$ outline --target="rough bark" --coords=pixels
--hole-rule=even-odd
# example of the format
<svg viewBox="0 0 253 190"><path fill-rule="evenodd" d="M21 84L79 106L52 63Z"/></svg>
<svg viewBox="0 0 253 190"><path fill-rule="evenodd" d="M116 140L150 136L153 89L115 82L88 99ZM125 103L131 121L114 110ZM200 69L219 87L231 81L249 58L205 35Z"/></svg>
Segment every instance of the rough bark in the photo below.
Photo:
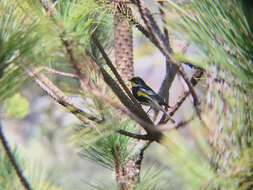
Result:
<svg viewBox="0 0 253 190"><path fill-rule="evenodd" d="M121 10L122 11L127 15L131 15L131 10L127 5L128 2L124 0L119 1L119 0L114 4L116 5L116 9L114 19L115 28L114 29L114 40L115 62L115 66L117 70L118 70L122 77L130 88L130 84L129 80L134 76L133 55L133 47L132 30L131 26L128 21L126 17L121 14Z"/></svg>

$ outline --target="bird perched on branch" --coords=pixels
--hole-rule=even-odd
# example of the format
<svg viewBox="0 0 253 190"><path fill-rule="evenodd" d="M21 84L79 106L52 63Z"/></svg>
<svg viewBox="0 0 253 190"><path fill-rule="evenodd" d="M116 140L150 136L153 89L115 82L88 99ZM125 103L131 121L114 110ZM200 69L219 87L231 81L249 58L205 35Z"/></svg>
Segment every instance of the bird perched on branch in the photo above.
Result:
<svg viewBox="0 0 253 190"><path fill-rule="evenodd" d="M140 104L144 105L149 106L152 108L154 108L161 111L166 114L169 119L174 123L176 123L166 111L165 109L169 108L169 105L166 103L165 102L163 98L152 90L140 77L134 77L130 80L132 88L132 92L134 96L138 101Z"/></svg>

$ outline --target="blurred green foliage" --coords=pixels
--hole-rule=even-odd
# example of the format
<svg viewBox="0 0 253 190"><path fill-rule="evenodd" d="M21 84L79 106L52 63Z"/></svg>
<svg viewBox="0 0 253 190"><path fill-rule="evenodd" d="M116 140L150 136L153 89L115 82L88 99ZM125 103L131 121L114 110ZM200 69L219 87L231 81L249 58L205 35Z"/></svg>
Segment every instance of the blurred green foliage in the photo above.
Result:
<svg viewBox="0 0 253 190"><path fill-rule="evenodd" d="M4 109L7 113L7 116L11 118L22 119L29 113L29 104L28 100L19 93L16 93L11 97L7 99L6 100L4 105Z"/></svg>

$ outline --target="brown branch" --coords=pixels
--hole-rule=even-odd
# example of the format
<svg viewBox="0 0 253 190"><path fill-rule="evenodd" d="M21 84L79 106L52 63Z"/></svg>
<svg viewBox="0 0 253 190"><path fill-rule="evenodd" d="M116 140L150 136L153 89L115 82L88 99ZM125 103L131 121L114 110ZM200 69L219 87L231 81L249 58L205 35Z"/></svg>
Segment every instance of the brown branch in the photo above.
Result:
<svg viewBox="0 0 253 190"><path fill-rule="evenodd" d="M34 78L35 81L40 87L42 89L51 97L57 102L68 109L68 110L80 119L82 122L86 123L86 120L82 118L84 117L91 121L93 121L97 123L101 123L105 121L103 120L93 116L76 107L72 102L68 96L67 96L56 86L44 75L40 73L39 75L38 72L39 70L34 69L33 71L27 70L28 75ZM121 106L114 102L109 98L100 92L99 89L90 89L92 94L93 94L97 97L104 99L105 101L109 103L115 108L119 110L127 115L132 119L136 121L147 130L150 135L149 136L146 140L155 141L153 140L159 141L159 140L161 136L160 131L156 130L154 125L151 123L149 123L144 120L142 120L134 114L126 110ZM85 89L89 90L89 86L85 86L88 87Z"/></svg>
<svg viewBox="0 0 253 190"><path fill-rule="evenodd" d="M172 128L169 129L176 129L176 130L185 126L190 123L193 119L193 117L187 120L181 121L177 124L177 125Z"/></svg>
<svg viewBox="0 0 253 190"><path fill-rule="evenodd" d="M171 60L166 59L166 75L160 88L159 89L158 94L162 96L165 100L168 105L169 105L169 90L175 77L177 72L177 68L169 61ZM152 23L153 22L152 26L158 28L154 31L158 31L156 35L160 34L160 38L162 41L168 52L172 53L172 49L170 45L169 38L169 36L167 28L165 27L166 23L165 16L165 12L162 7L163 6L165 2L161 1L157 2L162 6L159 9L161 14L161 18L163 23L163 35L162 33L160 30L160 29L156 23L150 11L146 8L146 13L147 11L150 16L148 17L150 22ZM160 119L159 124L160 124L164 121Z"/></svg>
<svg viewBox="0 0 253 190"><path fill-rule="evenodd" d="M63 76L74 78L78 78L78 75L70 73L63 72L47 67L43 66L42 69L43 69L51 73L52 73Z"/></svg>
<svg viewBox="0 0 253 190"><path fill-rule="evenodd" d="M106 63L112 71L115 76L124 90L130 98L134 103L136 105L140 108L141 108L140 104L139 104L130 91L124 82L114 66L111 61L107 55L105 51L97 39L95 33L92 35L92 39L95 45L99 50L103 57Z"/></svg>
<svg viewBox="0 0 253 190"><path fill-rule="evenodd" d="M0 140L4 150L8 158L16 173L16 174L18 177L20 181L24 188L24 189L28 190L32 190L32 189L28 182L24 176L15 159L14 155L13 155L6 139L2 130L2 126L0 121Z"/></svg>
<svg viewBox="0 0 253 190"><path fill-rule="evenodd" d="M73 103L69 97L67 96L56 86L44 75L40 73L39 74L37 69L29 70L27 69L26 71L28 75L32 77L41 89L45 91L48 95L61 105L68 109L71 113L78 117L82 122L87 123L87 121L85 120L87 119L91 121L93 121L97 123L101 123L104 122L103 119L100 119L87 113L76 106ZM85 119L83 117L87 118L86 119Z"/></svg>
<svg viewBox="0 0 253 190"><path fill-rule="evenodd" d="M136 160L136 165L139 170L141 169L141 165L144 157L144 153L147 148L151 145L152 141L149 141L140 151Z"/></svg>
<svg viewBox="0 0 253 190"><path fill-rule="evenodd" d="M84 92L85 88L85 87L88 81L88 79L83 73L87 72L84 69L83 65L82 65L75 59L71 44L70 43L69 41L64 39L64 34L63 34L59 36L61 40L63 45L65 48L67 54L69 58L69 60L76 73L77 77L78 76L81 87Z"/></svg>
<svg viewBox="0 0 253 190"><path fill-rule="evenodd" d="M137 115L141 118L149 123L153 123L152 122L146 113L144 112L139 103L137 103L131 92L130 92L122 80L123 87L124 85L130 95L134 100L134 102L131 101L125 94L121 89L119 86L104 69L102 66L102 65L95 61L95 62L98 66L103 76L105 81L107 84L113 91L124 105L133 113ZM118 76L120 77L116 70L112 64L110 60L106 54L104 50L100 44L97 40L95 36L93 34L93 40L95 44L98 48L103 57L108 64L112 66L112 68Z"/></svg>
<svg viewBox="0 0 253 190"><path fill-rule="evenodd" d="M144 10L145 16L148 20L151 28L152 28L154 33L153 32L154 36L156 34L158 37L161 43L162 43L169 53L172 53L172 50L169 43L168 32L166 28L164 28L164 34L163 34L155 20L152 14L151 15L151 11L146 7L143 7L145 11ZM142 6L144 6L143 4Z"/></svg>
<svg viewBox="0 0 253 190"><path fill-rule="evenodd" d="M179 109L182 104L190 94L190 91L185 91L187 92L183 92L181 96L178 99L174 105L173 107L172 105L172 109L169 114L171 116L173 116L178 109ZM201 77L204 73L204 70L200 69L198 69L194 74L191 79L191 82L193 86L196 86L199 81Z"/></svg>
<svg viewBox="0 0 253 190"><path fill-rule="evenodd" d="M119 104L113 101L112 101L110 97L108 97L99 91L99 89L94 89L89 93L91 93L97 97L102 99L116 109L125 114L130 118L135 121L141 126L144 128L147 133L149 139L147 140L154 141L160 141L163 136L162 132L157 129L154 125L154 124L142 119L135 114L137 113L133 113L125 108Z"/></svg>
<svg viewBox="0 0 253 190"><path fill-rule="evenodd" d="M179 73L183 78L187 85L192 96L194 104L194 106L200 119L201 119L200 114L199 106L200 102L199 101L196 93L193 87L182 66L175 60L174 60L170 54L163 45L163 44L156 36L154 31L147 18L145 13L145 9L143 7L141 0L136 0L139 11L143 20L147 27L150 32L151 37L154 38L154 41L159 49L165 56L167 60L174 64L177 69Z"/></svg>
<svg viewBox="0 0 253 190"><path fill-rule="evenodd" d="M136 0L137 6L139 10L141 17L143 20L149 32L150 39L151 37L153 42L153 43L157 45L156 46L160 49L162 49L162 46L160 44L159 40L158 40L152 27L148 20L148 18L146 16L146 10L148 9L145 9L141 1L142 0ZM164 51L165 50L161 51L164 52Z"/></svg>
<svg viewBox="0 0 253 190"><path fill-rule="evenodd" d="M118 185L119 189L120 190L128 190L127 180L125 175L124 168L121 163L120 151L118 146L116 146L115 151L112 147L111 152L114 159L115 165L116 181Z"/></svg>
<svg viewBox="0 0 253 190"><path fill-rule="evenodd" d="M129 132L121 129L117 131L119 133L126 136L140 140L149 140L151 142L152 142L151 139L152 140L148 135L136 134Z"/></svg>
<svg viewBox="0 0 253 190"><path fill-rule="evenodd" d="M194 102L194 106L197 107L200 103L198 99L197 95L191 83L191 82L187 76L187 75L184 70L182 66L179 67L179 72L183 78L187 85L191 94L192 94L193 102ZM199 112L197 108L198 114Z"/></svg>

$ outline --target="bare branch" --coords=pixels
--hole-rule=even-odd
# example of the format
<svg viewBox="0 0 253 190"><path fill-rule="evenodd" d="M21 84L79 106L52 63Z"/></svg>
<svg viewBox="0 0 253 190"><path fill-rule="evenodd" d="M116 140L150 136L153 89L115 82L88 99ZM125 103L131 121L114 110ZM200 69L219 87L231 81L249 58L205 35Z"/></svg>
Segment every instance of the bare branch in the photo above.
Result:
<svg viewBox="0 0 253 190"><path fill-rule="evenodd" d="M200 111L198 106L200 103L198 99L197 95L194 89L181 64L177 63L177 61L172 58L171 53L167 51L162 42L157 38L153 29L147 18L145 13L145 9L143 7L141 0L136 0L137 4L138 7L142 18L147 27L150 32L151 37L154 38L154 41L159 49L165 56L167 60L174 64L177 69L179 73L183 78L186 83L193 98L194 106L197 112L200 119Z"/></svg>
<svg viewBox="0 0 253 190"><path fill-rule="evenodd" d="M178 99L174 105L173 107L172 105L172 109L169 114L169 115L173 116L175 113L190 94L190 91L185 91L187 92L183 92L181 96ZM191 79L191 82L193 86L196 86L197 84L204 72L202 69L198 69L194 74Z"/></svg>
<svg viewBox="0 0 253 190"><path fill-rule="evenodd" d="M134 103L136 105L140 108L141 108L140 104L139 104L130 91L124 82L116 69L109 58L101 45L97 39L95 33L92 35L92 39L95 45L99 50L103 57L106 63L110 68L119 82L122 87L127 94Z"/></svg>
<svg viewBox="0 0 253 190"><path fill-rule="evenodd" d="M100 119L92 115L87 113L76 106L73 103L69 97L67 96L56 86L44 75L40 73L39 74L37 69L29 70L27 69L26 71L29 76L31 76L40 87L42 89L51 97L57 102L66 108L72 113L79 118L82 122L87 123L86 119L93 121L97 123L102 123L104 119Z"/></svg>
<svg viewBox="0 0 253 190"><path fill-rule="evenodd" d="M185 126L190 123L193 119L193 117L191 117L191 118L187 120L181 121L175 126L172 128L169 129L176 129L176 130Z"/></svg>
<svg viewBox="0 0 253 190"><path fill-rule="evenodd" d="M47 67L43 66L42 69L43 69L51 73L52 73L63 76L74 78L79 78L78 75L77 75L70 73L63 72Z"/></svg>
<svg viewBox="0 0 253 190"><path fill-rule="evenodd" d="M14 155L13 155L6 139L2 130L2 126L0 121L0 140L4 150L8 158L16 173L16 174L18 177L20 181L24 188L24 189L28 190L32 190L31 186L30 185L23 174L21 169L19 168L18 164L15 159Z"/></svg>

